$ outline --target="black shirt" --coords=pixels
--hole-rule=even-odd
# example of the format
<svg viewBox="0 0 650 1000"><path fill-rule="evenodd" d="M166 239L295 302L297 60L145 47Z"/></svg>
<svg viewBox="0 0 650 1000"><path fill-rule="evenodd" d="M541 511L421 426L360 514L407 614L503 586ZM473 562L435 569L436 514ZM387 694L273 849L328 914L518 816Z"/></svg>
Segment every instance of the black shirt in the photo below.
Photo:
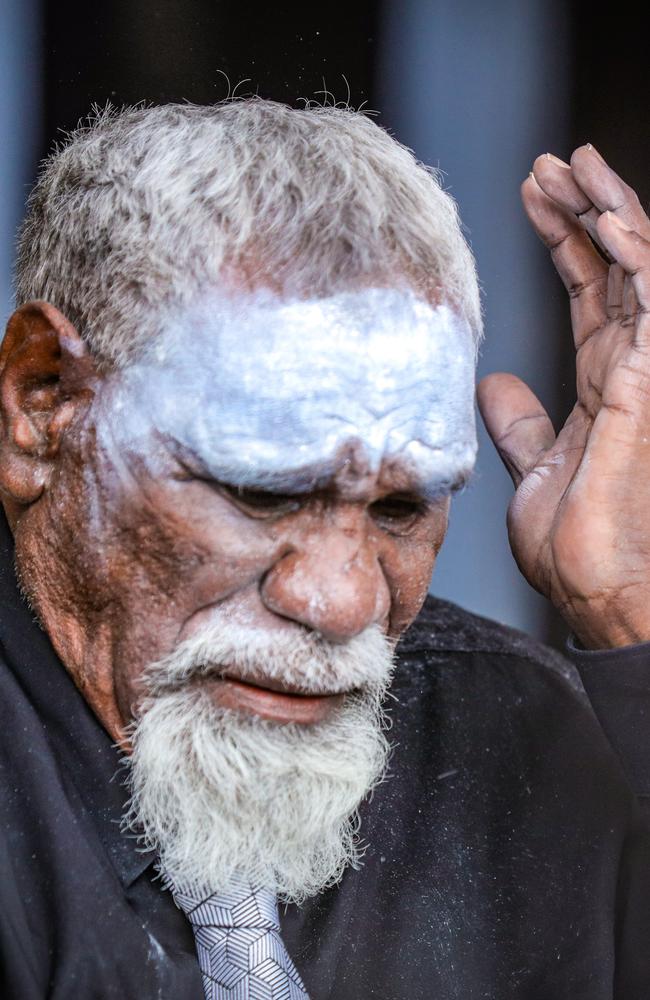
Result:
<svg viewBox="0 0 650 1000"><path fill-rule="evenodd" d="M650 643L628 646L623 649L587 651L579 647L575 640L570 640L567 646L568 652L577 667L593 708L610 743L617 753L625 769L628 779L638 798L643 811L650 821Z"/></svg>
<svg viewBox="0 0 650 1000"><path fill-rule="evenodd" d="M606 740L567 661L514 632L431 598L401 643L391 704L393 753L389 776L362 807L362 833L368 845L362 869L347 871L339 887L281 914L283 938L314 1000L480 1000L581 1000L647 1000L650 990L650 837L617 759ZM0 997L21 1000L154 1000L203 1000L191 926L155 877L152 856L139 852L135 840L120 834L119 823L125 800L118 755L17 592L10 535L2 523L0 551Z"/></svg>

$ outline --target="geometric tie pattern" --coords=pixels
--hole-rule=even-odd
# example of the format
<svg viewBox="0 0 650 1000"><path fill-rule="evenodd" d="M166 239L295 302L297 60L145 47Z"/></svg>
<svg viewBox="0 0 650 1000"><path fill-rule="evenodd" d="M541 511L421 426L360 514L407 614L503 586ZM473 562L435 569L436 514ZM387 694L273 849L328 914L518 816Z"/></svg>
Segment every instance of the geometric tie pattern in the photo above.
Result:
<svg viewBox="0 0 650 1000"><path fill-rule="evenodd" d="M180 892L172 884L171 888L176 903L185 913L192 924L206 1000L309 1000L307 992L281 938L276 896L269 889L255 888L249 883L240 882L228 892L201 897L191 892Z"/></svg>

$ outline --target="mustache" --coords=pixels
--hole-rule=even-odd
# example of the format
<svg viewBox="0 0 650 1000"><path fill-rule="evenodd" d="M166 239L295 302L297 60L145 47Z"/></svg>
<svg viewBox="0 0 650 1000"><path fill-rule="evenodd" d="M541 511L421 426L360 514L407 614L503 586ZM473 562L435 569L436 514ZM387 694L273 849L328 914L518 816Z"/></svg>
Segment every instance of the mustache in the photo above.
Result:
<svg viewBox="0 0 650 1000"><path fill-rule="evenodd" d="M148 694L154 696L180 687L195 679L210 677L225 677L255 683L276 681L291 685L307 694L339 694L361 689L377 692L386 688L391 678L395 642L387 637L377 625L370 626L357 636L341 644L333 643L315 633L297 626L288 631L274 632L218 615L193 635L182 641L167 655L149 666L144 674L144 684Z"/></svg>

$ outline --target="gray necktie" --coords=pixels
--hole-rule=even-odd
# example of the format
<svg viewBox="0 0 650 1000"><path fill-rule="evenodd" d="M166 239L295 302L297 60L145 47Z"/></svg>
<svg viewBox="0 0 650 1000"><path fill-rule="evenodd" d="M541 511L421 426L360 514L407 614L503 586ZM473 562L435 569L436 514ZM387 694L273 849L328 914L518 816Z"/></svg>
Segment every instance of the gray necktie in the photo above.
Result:
<svg viewBox="0 0 650 1000"><path fill-rule="evenodd" d="M226 893L203 896L189 892L181 892L172 887L174 899L190 920L194 934L206 1000L309 1000L305 987L281 939L276 896L268 889L254 888L248 883L242 882Z"/></svg>

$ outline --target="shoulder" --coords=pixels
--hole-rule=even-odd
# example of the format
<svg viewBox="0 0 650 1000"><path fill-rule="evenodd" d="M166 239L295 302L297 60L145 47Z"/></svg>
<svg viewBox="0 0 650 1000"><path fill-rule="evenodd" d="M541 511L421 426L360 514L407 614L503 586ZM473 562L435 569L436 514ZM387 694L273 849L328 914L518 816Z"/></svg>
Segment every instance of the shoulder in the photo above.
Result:
<svg viewBox="0 0 650 1000"><path fill-rule="evenodd" d="M559 825L568 810L589 829L613 824L615 816L624 827L634 808L634 799L619 763L594 714L574 666L560 654L520 632L471 613L449 603L430 597L399 645L391 706L395 737L403 748L403 760L419 761L429 774L429 761L435 761L440 774L464 775L468 800L478 792L488 812L496 800L512 809L513 796L526 808L541 809L546 817L553 802Z"/></svg>
<svg viewBox="0 0 650 1000"><path fill-rule="evenodd" d="M470 612L454 604L429 595L418 616L399 641L397 648L399 661L421 661L430 663L479 657L488 666L498 664L505 669L509 666L514 670L526 664L535 674L542 673L561 678L565 684L580 696L585 696L578 672L571 662L555 650L542 644L520 631Z"/></svg>

